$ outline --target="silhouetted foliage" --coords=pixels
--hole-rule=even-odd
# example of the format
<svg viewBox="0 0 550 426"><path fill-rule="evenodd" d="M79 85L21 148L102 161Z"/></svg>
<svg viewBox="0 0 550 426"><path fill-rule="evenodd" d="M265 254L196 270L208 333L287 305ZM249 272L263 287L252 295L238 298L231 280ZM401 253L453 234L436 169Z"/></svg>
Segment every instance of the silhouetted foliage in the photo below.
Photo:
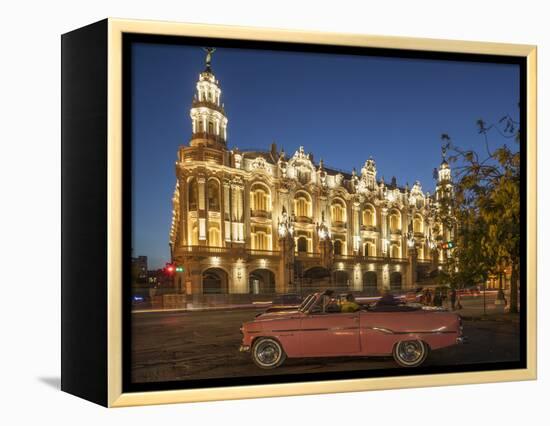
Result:
<svg viewBox="0 0 550 426"><path fill-rule="evenodd" d="M452 142L450 137L446 134L441 137L450 151L449 162L453 163L455 186L454 197L450 201L456 222L457 246L451 264L441 276L453 285L466 285L485 282L489 274L502 273L505 267L511 267L511 283L510 312L517 312L517 295L520 260L520 175L519 124L507 115L494 124L488 125L481 118L476 122L479 134L484 138L485 152L480 153L472 150L464 150ZM491 132L497 132L501 137L512 140L513 148L506 144L494 149L490 148L489 137Z"/></svg>

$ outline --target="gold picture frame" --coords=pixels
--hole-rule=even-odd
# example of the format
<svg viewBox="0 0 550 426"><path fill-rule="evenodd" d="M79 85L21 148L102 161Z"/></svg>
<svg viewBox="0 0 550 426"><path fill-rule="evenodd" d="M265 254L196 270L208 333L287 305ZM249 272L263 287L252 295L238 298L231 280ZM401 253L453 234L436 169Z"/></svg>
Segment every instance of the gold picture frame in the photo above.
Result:
<svg viewBox="0 0 550 426"><path fill-rule="evenodd" d="M112 407L283 396L435 386L527 380L533 380L537 378L536 313L536 241L537 205L536 195L537 67L537 50L535 46L526 45L349 34L242 27L117 19L105 20L107 51L107 143L106 150L107 194L106 239L107 243L106 348L107 387L105 405ZM122 208L123 188L122 165L123 161L122 134L123 37L124 33L233 39L260 41L415 50L419 51L511 56L525 58L527 69L526 83L527 87L527 188L527 273L526 298L528 309L526 318L527 326L527 369L469 372L356 379L222 387L182 390L171 390L123 393L122 294L123 259L122 254Z"/></svg>

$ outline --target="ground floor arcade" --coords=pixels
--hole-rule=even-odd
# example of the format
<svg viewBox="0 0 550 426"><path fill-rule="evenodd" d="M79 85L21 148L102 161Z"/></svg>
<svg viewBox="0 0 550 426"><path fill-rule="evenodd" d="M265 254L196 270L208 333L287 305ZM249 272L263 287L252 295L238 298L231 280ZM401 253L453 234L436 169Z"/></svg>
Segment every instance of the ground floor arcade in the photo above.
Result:
<svg viewBox="0 0 550 426"><path fill-rule="evenodd" d="M243 294L255 295L292 293L305 293L330 288L342 291L349 291L372 295L379 294L386 290L398 291L415 287L416 274L415 266L405 260L395 261L389 259L348 259L338 260L329 268L322 265L317 258L295 259L293 264L282 262L279 257L260 257L210 256L196 257L176 258L175 263L183 265L183 272L175 275L175 284L179 292L189 295Z"/></svg>

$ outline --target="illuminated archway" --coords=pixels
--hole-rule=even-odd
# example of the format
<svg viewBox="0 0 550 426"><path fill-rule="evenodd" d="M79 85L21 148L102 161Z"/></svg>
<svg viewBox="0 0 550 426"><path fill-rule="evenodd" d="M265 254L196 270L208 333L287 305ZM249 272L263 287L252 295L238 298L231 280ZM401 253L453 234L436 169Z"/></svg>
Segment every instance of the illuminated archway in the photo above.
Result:
<svg viewBox="0 0 550 426"><path fill-rule="evenodd" d="M275 293L275 274L270 270L262 268L252 270L249 275L249 288L251 294L270 294Z"/></svg>
<svg viewBox="0 0 550 426"><path fill-rule="evenodd" d="M213 294L227 294L228 290L228 275L226 271L220 268L210 268L203 271L202 276L202 290L204 295Z"/></svg>
<svg viewBox="0 0 550 426"><path fill-rule="evenodd" d="M377 294L378 292L377 273L374 271L366 271L363 275L363 288L366 293L371 296Z"/></svg>
<svg viewBox="0 0 550 426"><path fill-rule="evenodd" d="M393 290L401 290L402 288L402 274L399 272L392 272L390 275L390 289Z"/></svg>

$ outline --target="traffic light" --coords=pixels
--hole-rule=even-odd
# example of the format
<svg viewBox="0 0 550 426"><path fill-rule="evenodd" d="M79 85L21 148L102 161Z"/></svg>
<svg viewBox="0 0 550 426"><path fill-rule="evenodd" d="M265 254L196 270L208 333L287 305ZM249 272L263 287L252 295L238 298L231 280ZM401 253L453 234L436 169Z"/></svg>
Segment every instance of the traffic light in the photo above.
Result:
<svg viewBox="0 0 550 426"><path fill-rule="evenodd" d="M170 275L174 273L175 269L175 266L172 264L167 263L165 267L165 269L166 273Z"/></svg>
<svg viewBox="0 0 550 426"><path fill-rule="evenodd" d="M175 271L178 272L184 272L184 270L183 266L176 266Z"/></svg>
<svg viewBox="0 0 550 426"><path fill-rule="evenodd" d="M441 243L441 248L446 250L448 249L452 249L456 247L455 243L452 241L449 241Z"/></svg>

